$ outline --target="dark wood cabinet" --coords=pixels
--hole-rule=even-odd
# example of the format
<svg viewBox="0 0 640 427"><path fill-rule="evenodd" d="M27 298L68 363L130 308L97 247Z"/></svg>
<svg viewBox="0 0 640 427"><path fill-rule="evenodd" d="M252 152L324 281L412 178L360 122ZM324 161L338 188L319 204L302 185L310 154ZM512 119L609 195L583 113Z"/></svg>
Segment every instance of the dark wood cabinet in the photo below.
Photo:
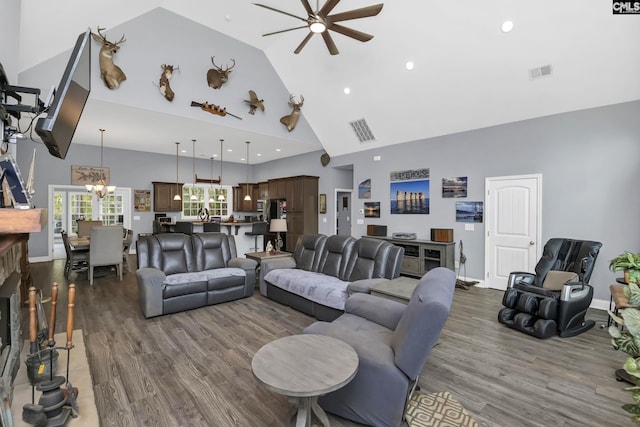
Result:
<svg viewBox="0 0 640 427"><path fill-rule="evenodd" d="M182 198L183 183L156 182L152 182L153 186L153 201L154 211L159 212L182 211L182 200L174 200L174 195L179 194Z"/></svg>
<svg viewBox="0 0 640 427"><path fill-rule="evenodd" d="M240 212L257 212L257 201L259 197L259 191L258 184L250 183L239 183L237 187L233 187L233 210ZM251 197L251 200L249 201L244 200L245 195L246 197L247 191Z"/></svg>
<svg viewBox="0 0 640 427"><path fill-rule="evenodd" d="M269 189L268 182L262 182L258 183L258 199L261 200L267 200L269 197Z"/></svg>
<svg viewBox="0 0 640 427"><path fill-rule="evenodd" d="M318 177L312 176L297 176L284 179L285 189L285 198L287 202L287 225L286 246L291 252L295 247L298 237L304 234L314 234L318 233Z"/></svg>
<svg viewBox="0 0 640 427"><path fill-rule="evenodd" d="M278 179L268 180L268 191L269 199L273 200L278 199L287 199L287 183L290 178L280 178Z"/></svg>

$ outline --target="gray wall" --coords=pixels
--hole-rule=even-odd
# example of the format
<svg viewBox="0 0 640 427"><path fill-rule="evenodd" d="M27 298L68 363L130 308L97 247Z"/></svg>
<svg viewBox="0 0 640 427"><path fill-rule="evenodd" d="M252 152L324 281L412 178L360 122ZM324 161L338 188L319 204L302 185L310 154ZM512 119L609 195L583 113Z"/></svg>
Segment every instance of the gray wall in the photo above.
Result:
<svg viewBox="0 0 640 427"><path fill-rule="evenodd" d="M636 101L518 122L348 155L331 159L333 165L353 165L353 188L369 177L372 181L372 201L381 201L381 219L366 219L364 225L357 225L356 220L364 216L356 212L365 200L354 199L353 236L366 235L366 224L387 224L389 233L400 231L416 232L419 238L427 238L431 227L453 228L456 241L463 240L467 262L467 277L480 279L484 278L484 224L476 224L475 231L464 231L464 223L455 222L455 199L443 199L441 195L442 177L468 176L468 201L484 201L485 178L490 177L542 173L542 242L554 237L580 238L601 241L603 245L591 281L596 289L595 299L609 300L608 286L614 282L614 274L608 270L608 260L625 250L640 251L640 207L635 186L640 180L640 101ZM389 171L419 168L430 168L431 184L431 213L427 215L389 215ZM380 155L383 161L373 162L373 155Z"/></svg>
<svg viewBox="0 0 640 427"><path fill-rule="evenodd" d="M464 224L455 222L455 199L441 199L441 181L443 177L468 176L468 200L484 201L484 181L486 177L539 173L543 175L542 220L542 241L558 236L598 240L604 243L591 283L596 287L596 298L608 300L608 287L615 277L608 269L608 260L624 250L640 251L640 226L637 220L640 216L640 204L635 196L635 183L640 182L640 101L636 101L503 125L474 131L413 142L334 158L326 168L320 164L320 151L251 167L250 180L256 182L273 178L300 175L319 175L319 193L326 193L329 214L320 216L319 232L333 235L334 188L357 188L358 183L367 178L372 180L372 201L381 201L381 219L367 219L363 225L357 225L358 209L363 206L354 191L353 236L366 235L366 224L387 224L389 233L400 231L415 231L420 238L427 238L431 227L453 228L456 241L463 240L467 257L467 277L481 279L484 275L484 224L476 224L475 231L464 231ZM18 145L19 166L26 172L33 147L37 145L35 204L40 207L47 205L47 184L70 184L70 165L99 165L99 148L74 142L65 161L51 157L43 145L23 140ZM104 164L111 168L111 179L115 185L137 189L152 189L151 181L175 181L175 157L170 156L104 148ZM389 215L389 171L430 167L431 181L431 213L427 215ZM224 163L224 183L233 184L246 181L246 165ZM30 256L46 256L46 233L38 233L31 236ZM137 213L142 220L132 222L135 233L150 232L153 213ZM180 157L180 179L189 183L191 175L191 157ZM196 171L202 176L210 176L210 161L196 159ZM219 173L219 163L215 162L214 176ZM373 162L373 155L381 155L381 161Z"/></svg>

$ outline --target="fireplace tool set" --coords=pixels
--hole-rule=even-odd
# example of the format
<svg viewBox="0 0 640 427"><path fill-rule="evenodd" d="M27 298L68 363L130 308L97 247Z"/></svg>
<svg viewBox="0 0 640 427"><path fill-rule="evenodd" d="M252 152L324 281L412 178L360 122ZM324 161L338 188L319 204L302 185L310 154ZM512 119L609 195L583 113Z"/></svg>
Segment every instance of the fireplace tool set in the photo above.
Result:
<svg viewBox="0 0 640 427"><path fill-rule="evenodd" d="M67 341L65 347L57 347L54 339L58 285L54 281L52 291L48 335L38 338L39 332L47 331L46 322L37 290L33 286L29 290L29 329L30 349L26 361L28 377L32 387L32 396L31 403L23 405L22 417L24 422L39 427L48 427L63 426L70 416L76 417L79 413L77 403L78 389L72 386L69 380L69 371L70 351L73 347L72 338L73 333L74 315L75 285L70 283L68 293L68 306L66 335ZM67 350L67 359L66 378L62 376L54 376L57 366L58 354L57 350ZM35 403L35 389L41 392L39 400Z"/></svg>

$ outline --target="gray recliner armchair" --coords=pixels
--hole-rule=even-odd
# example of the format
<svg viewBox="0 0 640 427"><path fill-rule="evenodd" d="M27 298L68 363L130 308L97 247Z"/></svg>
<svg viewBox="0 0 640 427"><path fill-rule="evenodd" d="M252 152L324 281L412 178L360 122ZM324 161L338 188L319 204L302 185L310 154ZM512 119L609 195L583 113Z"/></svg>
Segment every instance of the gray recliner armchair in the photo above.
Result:
<svg viewBox="0 0 640 427"><path fill-rule="evenodd" d="M439 266L425 274L418 284L408 305L363 293L352 294L346 301L345 313L332 322L316 322L305 329L304 333L320 334L340 339L351 345L359 356L358 372L352 381L342 388L319 398L319 404L326 411L366 425L391 427L402 425L407 404L432 348L435 344L449 315L455 287L455 273L448 269Z"/></svg>

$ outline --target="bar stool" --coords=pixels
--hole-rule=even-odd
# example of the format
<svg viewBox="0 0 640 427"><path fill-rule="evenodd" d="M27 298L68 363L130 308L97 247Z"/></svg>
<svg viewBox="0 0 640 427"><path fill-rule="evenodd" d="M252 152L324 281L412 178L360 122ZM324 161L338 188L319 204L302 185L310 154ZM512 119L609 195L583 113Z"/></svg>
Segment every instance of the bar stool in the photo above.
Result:
<svg viewBox="0 0 640 427"><path fill-rule="evenodd" d="M257 241L259 236L263 236L267 234L268 226L268 222L257 222L252 224L252 230L244 233L245 235L254 236L254 247L250 249L252 249L256 252L261 252L258 247Z"/></svg>
<svg viewBox="0 0 640 427"><path fill-rule="evenodd" d="M211 222L207 222L203 224L203 231L206 232L219 232L221 231L220 224L221 223Z"/></svg>

